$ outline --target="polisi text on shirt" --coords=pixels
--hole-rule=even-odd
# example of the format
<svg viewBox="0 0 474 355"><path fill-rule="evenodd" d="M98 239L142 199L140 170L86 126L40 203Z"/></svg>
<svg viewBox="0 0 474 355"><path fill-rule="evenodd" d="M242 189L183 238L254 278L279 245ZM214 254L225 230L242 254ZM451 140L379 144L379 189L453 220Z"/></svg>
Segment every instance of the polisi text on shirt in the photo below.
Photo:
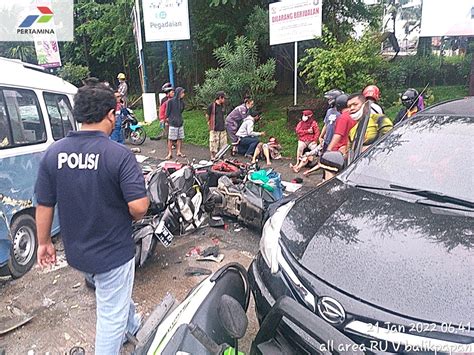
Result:
<svg viewBox="0 0 474 355"><path fill-rule="evenodd" d="M81 153L70 153L70 154L62 152L58 154L58 169L62 169L63 165L67 162L67 166L71 169L76 169L85 170L83 169L92 170L97 170L99 161L100 154L88 153L85 154Z"/></svg>

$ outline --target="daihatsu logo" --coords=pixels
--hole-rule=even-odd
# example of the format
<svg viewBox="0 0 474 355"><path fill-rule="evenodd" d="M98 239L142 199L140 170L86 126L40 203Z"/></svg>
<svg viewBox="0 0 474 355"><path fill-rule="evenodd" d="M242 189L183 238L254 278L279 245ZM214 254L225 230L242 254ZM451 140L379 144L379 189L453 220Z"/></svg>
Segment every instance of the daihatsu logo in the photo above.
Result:
<svg viewBox="0 0 474 355"><path fill-rule="evenodd" d="M326 321L334 325L338 325L343 323L346 318L346 314L344 309L340 303L334 299L329 297L323 297L318 300L317 306L320 316Z"/></svg>

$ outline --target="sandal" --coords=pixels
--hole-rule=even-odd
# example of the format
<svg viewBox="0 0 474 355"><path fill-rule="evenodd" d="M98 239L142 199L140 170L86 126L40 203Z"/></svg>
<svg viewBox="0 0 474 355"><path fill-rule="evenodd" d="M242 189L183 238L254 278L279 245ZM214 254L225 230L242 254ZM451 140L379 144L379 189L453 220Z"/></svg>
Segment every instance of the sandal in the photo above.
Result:
<svg viewBox="0 0 474 355"><path fill-rule="evenodd" d="M168 155L163 159L168 160L169 160L173 158L173 156L172 155Z"/></svg>
<svg viewBox="0 0 474 355"><path fill-rule="evenodd" d="M181 153L177 153L177 156L183 158L187 157L186 156L185 154Z"/></svg>

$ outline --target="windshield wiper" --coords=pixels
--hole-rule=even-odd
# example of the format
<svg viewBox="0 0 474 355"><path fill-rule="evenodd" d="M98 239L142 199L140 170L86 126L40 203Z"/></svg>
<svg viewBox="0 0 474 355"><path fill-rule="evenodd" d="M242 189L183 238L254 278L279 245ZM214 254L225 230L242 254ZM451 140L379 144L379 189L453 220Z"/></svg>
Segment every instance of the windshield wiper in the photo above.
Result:
<svg viewBox="0 0 474 355"><path fill-rule="evenodd" d="M389 187L395 191L405 192L411 194L423 197L430 200L438 202L447 203L458 205L474 209L474 202L464 199L456 197L450 196L440 192L423 189L413 188L395 184L390 184Z"/></svg>
<svg viewBox="0 0 474 355"><path fill-rule="evenodd" d="M356 184L351 184L351 186L358 188L373 190L392 192L400 192L422 197L425 199L416 200L415 203L419 203L428 204L424 201L430 200L442 204L449 204L466 207L470 209L474 209L474 202L472 201L456 197L450 196L440 192L423 189L419 189L400 185L396 184L391 184L387 187L383 186L371 185Z"/></svg>

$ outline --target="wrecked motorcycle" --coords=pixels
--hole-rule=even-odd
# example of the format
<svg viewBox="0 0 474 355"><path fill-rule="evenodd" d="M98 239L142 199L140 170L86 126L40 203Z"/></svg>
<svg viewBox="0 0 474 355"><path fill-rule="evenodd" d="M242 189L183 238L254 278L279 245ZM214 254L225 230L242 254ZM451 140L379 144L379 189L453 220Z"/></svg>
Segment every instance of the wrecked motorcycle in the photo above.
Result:
<svg viewBox="0 0 474 355"><path fill-rule="evenodd" d="M247 178L242 182L236 185L227 175L219 178L217 188L211 188L211 198L214 204L214 214L219 215L232 217L246 225L261 231L268 215L269 207L273 204L278 203L282 198L280 185L275 188L267 189L265 185ZM280 180L279 174L269 171L268 174L275 174L275 179Z"/></svg>
<svg viewBox="0 0 474 355"><path fill-rule="evenodd" d="M158 241L166 248L170 245L175 235L182 235L205 225L208 212L212 211L213 205L209 198L209 190L205 173L188 164L178 168L171 168L166 161L146 177L147 191L150 202L149 210L146 216L133 224L133 237L135 244L135 261L136 265L142 266L148 258L154 251Z"/></svg>
<svg viewBox="0 0 474 355"><path fill-rule="evenodd" d="M176 301L169 293L151 314L133 340L136 355L148 354L201 354L217 355L245 354L239 348L239 340L245 336L248 326L248 319L246 313L249 304L250 294L247 272L243 266L237 263L231 263L224 266L195 287L181 304L176 305ZM281 337L281 332L287 332L290 325L291 330L306 334L313 347L323 349L328 348L327 342L331 341L335 344L355 344L343 334L326 339L327 331L331 326L316 316L308 309L289 297L285 296L275 301L269 313L262 321L259 329L251 344L250 354L295 354L295 348ZM360 354L360 352L330 351L320 353L332 354L347 353Z"/></svg>

